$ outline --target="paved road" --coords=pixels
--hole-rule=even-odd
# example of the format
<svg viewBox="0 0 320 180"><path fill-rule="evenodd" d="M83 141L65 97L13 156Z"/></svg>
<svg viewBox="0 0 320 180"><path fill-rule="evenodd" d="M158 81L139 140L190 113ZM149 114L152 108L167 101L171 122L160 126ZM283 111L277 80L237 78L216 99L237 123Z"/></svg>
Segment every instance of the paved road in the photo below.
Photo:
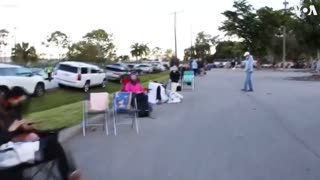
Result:
<svg viewBox="0 0 320 180"><path fill-rule="evenodd" d="M243 72L239 71L215 70L197 81L197 88L196 92L184 91L185 99L182 104L156 106L156 120L145 119L141 120L141 133L137 135L127 127L123 126L116 137L112 136L106 137L101 131L92 132L86 137L78 136L69 143L77 158L86 180L320 180L320 116L319 112L320 104L320 82L304 82L284 80L288 76L302 75L302 73L256 72L254 78L255 92L251 93L240 92L243 82Z"/></svg>

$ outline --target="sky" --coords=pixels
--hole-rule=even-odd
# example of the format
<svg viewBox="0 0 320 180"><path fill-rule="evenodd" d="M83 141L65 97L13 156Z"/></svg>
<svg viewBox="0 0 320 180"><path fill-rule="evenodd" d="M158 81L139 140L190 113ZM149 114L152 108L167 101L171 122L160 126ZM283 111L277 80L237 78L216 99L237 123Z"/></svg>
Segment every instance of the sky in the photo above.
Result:
<svg viewBox="0 0 320 180"><path fill-rule="evenodd" d="M5 52L7 53L14 43L14 38L18 42L28 42L37 48L39 54L49 50L41 46L41 42L45 40L48 35L57 30L61 31L67 34L73 42L79 41L86 33L96 29L103 29L113 34L114 42L117 48L117 55L130 55L130 46L135 43L147 43L151 49L157 46L163 49L174 49L174 20L172 12L177 11L177 35L178 57L183 59L183 50L191 45L195 38L198 32L203 31L212 35L219 35L223 38L223 33L218 31L218 28L225 19L221 13L232 8L233 0L127 0L0 0L0 29L6 29L10 31L9 42L10 44ZM255 8L267 6L277 9L283 8L283 0L247 0ZM299 0L288 0L291 6L299 4ZM52 50L51 53L55 54Z"/></svg>

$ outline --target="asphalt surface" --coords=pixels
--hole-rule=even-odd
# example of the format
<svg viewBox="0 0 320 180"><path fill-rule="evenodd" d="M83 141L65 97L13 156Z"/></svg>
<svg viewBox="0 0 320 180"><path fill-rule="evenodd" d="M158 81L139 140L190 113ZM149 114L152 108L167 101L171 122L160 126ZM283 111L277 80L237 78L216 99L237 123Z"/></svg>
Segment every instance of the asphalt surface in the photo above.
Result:
<svg viewBox="0 0 320 180"><path fill-rule="evenodd" d="M244 75L243 71L221 70L213 70L205 77L197 78L197 86L195 91L187 90L183 92L185 99L181 104L168 104L155 106L155 119L141 119L140 123L141 131L138 135L128 126L121 126L117 136L111 135L107 136L99 129L85 137L80 135L71 140L68 145L72 150L82 171L85 180L320 180L320 110L320 82L308 82L285 80L286 77L306 75L302 73L260 72L254 72L254 93L245 93L240 91L243 85Z"/></svg>

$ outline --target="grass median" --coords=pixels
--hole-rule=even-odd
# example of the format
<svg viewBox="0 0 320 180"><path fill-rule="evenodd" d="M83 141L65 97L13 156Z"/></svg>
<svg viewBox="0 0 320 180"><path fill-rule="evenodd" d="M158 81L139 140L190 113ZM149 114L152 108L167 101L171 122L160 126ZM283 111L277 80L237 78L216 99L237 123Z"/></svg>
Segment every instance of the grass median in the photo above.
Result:
<svg viewBox="0 0 320 180"><path fill-rule="evenodd" d="M34 122L37 128L44 129L52 129L56 128L67 127L80 123L82 118L82 105L81 101L83 97L83 93L79 91L75 90L67 89L58 89L47 93L44 97L38 98L34 98L31 103L30 107L28 111L27 119L32 122ZM143 86L147 87L149 81L151 80L160 82L165 81L168 77L168 72L162 72L164 73L152 74L139 77ZM107 85L106 90L107 92L112 93L118 91L122 85L112 82ZM101 88L97 88L92 91L99 91L104 90Z"/></svg>

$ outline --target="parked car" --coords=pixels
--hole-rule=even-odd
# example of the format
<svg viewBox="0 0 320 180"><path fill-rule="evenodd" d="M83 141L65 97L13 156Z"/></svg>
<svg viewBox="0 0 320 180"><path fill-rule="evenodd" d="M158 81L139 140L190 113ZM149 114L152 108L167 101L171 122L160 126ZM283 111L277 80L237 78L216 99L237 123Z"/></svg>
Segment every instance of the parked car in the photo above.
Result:
<svg viewBox="0 0 320 180"><path fill-rule="evenodd" d="M137 65L133 64L127 64L129 71L133 71L135 66Z"/></svg>
<svg viewBox="0 0 320 180"><path fill-rule="evenodd" d="M160 63L152 63L153 71L161 72L166 70L166 68Z"/></svg>
<svg viewBox="0 0 320 180"><path fill-rule="evenodd" d="M153 68L151 64L138 64L140 65L136 65L135 70L140 70L144 73L152 73L154 71Z"/></svg>
<svg viewBox="0 0 320 180"><path fill-rule="evenodd" d="M107 79L110 80L121 80L122 76L123 76L129 73L129 69L126 68L122 66L114 65L107 65L106 68Z"/></svg>
<svg viewBox="0 0 320 180"><path fill-rule="evenodd" d="M127 69L130 69L128 65L123 63L115 63L111 64L111 65L123 67Z"/></svg>
<svg viewBox="0 0 320 180"><path fill-rule="evenodd" d="M170 68L168 64L163 64L163 65L165 69L165 70L169 70Z"/></svg>
<svg viewBox="0 0 320 180"><path fill-rule="evenodd" d="M5 64L0 64L0 93L4 90L9 89L16 86L24 88L28 94L38 96L42 96L45 92L45 87L46 83L43 77L32 72L32 70L21 66Z"/></svg>
<svg viewBox="0 0 320 180"><path fill-rule="evenodd" d="M102 85L100 86L105 87L107 82L106 74L104 70L95 65L79 62L70 61L66 62L63 62L58 65L57 69L54 74L54 78L58 81L59 86L66 86L78 88L83 88L84 92L88 92L90 88L90 87L95 86Z"/></svg>
<svg viewBox="0 0 320 180"><path fill-rule="evenodd" d="M224 68L224 66L222 62L215 62L214 65L218 68Z"/></svg>

